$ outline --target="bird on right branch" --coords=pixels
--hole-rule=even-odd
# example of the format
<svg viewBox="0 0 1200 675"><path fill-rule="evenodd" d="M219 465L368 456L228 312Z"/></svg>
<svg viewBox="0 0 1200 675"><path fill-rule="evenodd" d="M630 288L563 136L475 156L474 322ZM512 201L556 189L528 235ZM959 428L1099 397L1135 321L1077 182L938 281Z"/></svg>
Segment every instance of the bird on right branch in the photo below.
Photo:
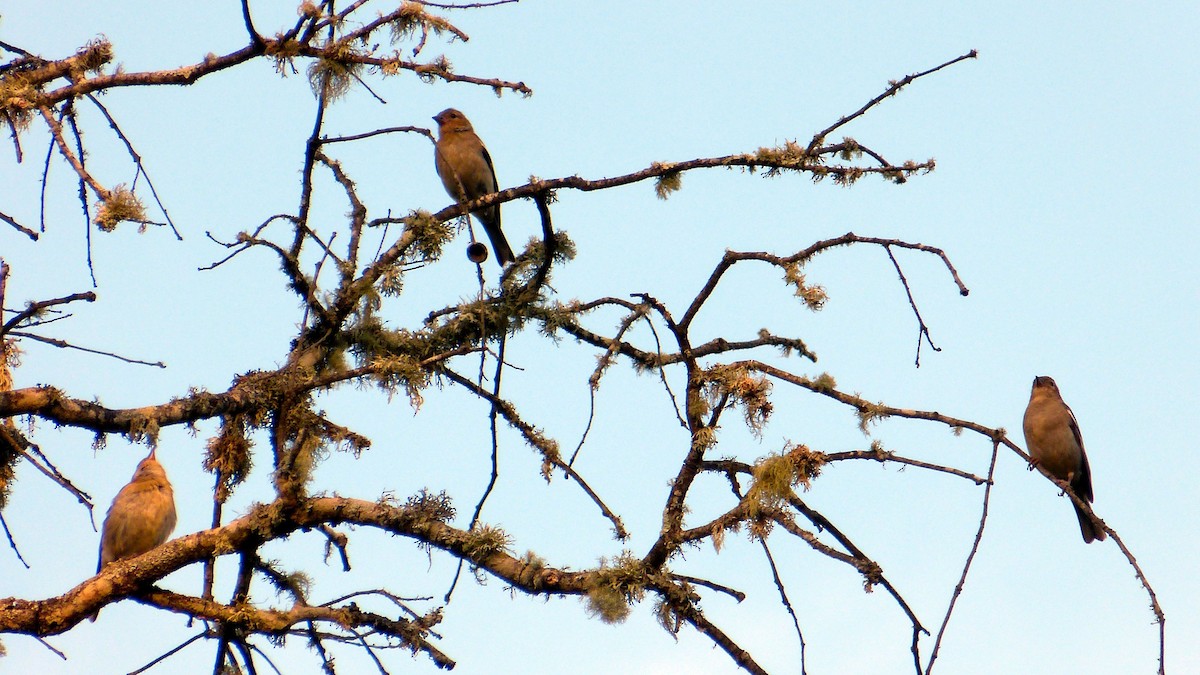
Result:
<svg viewBox="0 0 1200 675"><path fill-rule="evenodd" d="M1079 498L1091 503L1094 499L1089 466L1078 424L1071 410L1063 400L1055 382L1050 376L1039 376L1034 378L1030 399L1023 419L1023 429L1029 454L1032 459L1030 467L1040 466L1056 478L1067 483ZM1106 539L1106 533L1096 526L1089 515L1072 502L1085 543Z"/></svg>

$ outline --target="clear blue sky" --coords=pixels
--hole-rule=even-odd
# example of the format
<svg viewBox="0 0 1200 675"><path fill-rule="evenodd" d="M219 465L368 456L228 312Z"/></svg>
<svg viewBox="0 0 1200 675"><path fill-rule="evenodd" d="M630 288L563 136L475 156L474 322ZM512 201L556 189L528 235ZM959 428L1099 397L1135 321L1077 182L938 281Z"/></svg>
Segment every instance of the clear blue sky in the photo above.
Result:
<svg viewBox="0 0 1200 675"><path fill-rule="evenodd" d="M444 51L461 74L525 81L536 93L528 99L461 84L423 84L409 76L368 80L387 105L358 90L330 111L330 134L421 124L448 105L465 111L489 147L503 187L537 176L614 176L663 162L748 151L811 135L879 93L891 81L978 48L980 57L918 82L844 131L897 163L936 157L938 171L900 186L865 179L851 190L793 175L771 179L725 170L685 175L682 191L660 202L648 183L597 194L560 192L554 220L578 245L579 257L558 272L554 286L563 298L650 292L676 309L693 296L725 249L788 252L848 231L944 247L972 292L961 299L941 264L926 255L899 256L940 353L925 351L914 369L915 321L885 254L865 247L824 254L807 271L831 295L827 309L814 315L796 305L774 272L750 266L736 275L697 330L749 338L762 326L801 337L821 358L817 365L760 355L802 373L831 372L842 389L901 407L927 409L1008 429L1016 442L1032 376L1053 375L1081 424L1091 462L1098 514L1122 535L1153 583L1168 619L1167 672L1200 672L1200 596L1192 420L1200 403L1197 132L1200 14L1193 3L805 3L524 3L449 15L472 40L427 46L423 59ZM227 240L278 212L295 211L303 139L312 126L313 97L303 74L281 78L259 61L182 88L113 90L102 98L137 146L185 241L159 230L92 235L101 302L77 309L53 334L95 348L169 363L160 371L27 343L16 387L48 383L117 408L158 403L193 386L224 389L235 374L280 364L301 314L272 258L255 251L211 273L195 270L225 255L203 233ZM986 536L937 665L944 673L1154 672L1158 634L1133 572L1113 543L1083 545L1068 501L1012 454L1000 458ZM687 628L677 643L654 625L649 602L618 627L588 619L580 601L515 598L495 579L478 586L467 578L449 607L439 646L467 673L733 673L732 661ZM874 557L928 627L937 628L974 532L982 492L961 480L846 462L828 469L806 496ZM430 390L418 415L402 400L350 389L322 398L323 409L376 442L360 460L335 454L318 471L319 488L368 499L430 488L455 494L464 525L487 476L487 409L455 389ZM55 59L104 33L127 71L168 68L241 47L244 33L237 3L6 3L0 10L0 39ZM656 378L633 376L623 365L610 372L598 396L596 425L578 466L635 533L628 546L640 554L656 536L667 480L687 444ZM858 575L778 535L770 540L806 636L809 672L912 673L907 620L883 591L864 595ZM537 476L539 459L504 429L500 486L484 515L554 565L579 569L622 550L588 500L560 477L548 486ZM6 515L31 571L0 550L4 595L37 598L61 594L93 572L97 538L79 505L24 466ZM745 603L707 595L702 608L773 673L798 673L796 639L756 545L733 535L719 555L702 547L672 568L745 590ZM5 672L128 672L189 636L183 620L127 601L51 643L71 656L65 663L26 637L6 636ZM507 395L569 450L586 424L592 351L528 334L510 340ZM428 557L405 540L353 532L351 574L321 563L321 540L304 534L267 551L317 575L316 600L384 582L403 596L441 595L454 567L444 555ZM89 290L80 217L67 167L54 163L47 234L36 245L0 224L0 256L14 266L10 303ZM447 206L425 138L395 135L336 149L376 215ZM726 417L719 454L750 461L795 440L829 452L867 447L850 411L777 384L775 416L760 441ZM90 435L40 424L33 438L103 509L146 451L116 438L93 454ZM162 432L160 455L177 488L181 534L208 527L211 479L199 466L210 425ZM991 444L935 426L896 419L872 428L872 436L899 453L985 473ZM405 295L384 310L396 325L414 325L430 308L474 295L474 269L461 257L462 237L438 265L410 277ZM24 136L25 164L0 145L0 210L34 224L45 134ZM101 119L85 116L92 163L110 184L130 181L133 171ZM517 249L538 230L531 202L505 206L505 231ZM192 673L211 668L212 648L194 646L151 672ZM270 35L295 21L294 6L252 2L260 30ZM266 497L268 459L262 457L229 512ZM286 672L317 672L316 661L298 639L273 660ZM715 480L692 503L695 524L729 505ZM346 206L331 193L316 205L327 231L341 222ZM391 671L433 672L427 660L392 654ZM163 585L195 593L200 571L189 567ZM355 652L342 650L338 672L370 672ZM599 313L591 325L609 331L620 317Z"/></svg>

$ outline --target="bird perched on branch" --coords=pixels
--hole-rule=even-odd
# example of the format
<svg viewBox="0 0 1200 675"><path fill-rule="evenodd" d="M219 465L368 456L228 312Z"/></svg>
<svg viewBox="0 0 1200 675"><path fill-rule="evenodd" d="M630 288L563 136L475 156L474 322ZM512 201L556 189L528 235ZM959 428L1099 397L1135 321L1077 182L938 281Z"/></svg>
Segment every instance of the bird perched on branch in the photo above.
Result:
<svg viewBox="0 0 1200 675"><path fill-rule="evenodd" d="M1094 501L1090 470L1079 427L1073 413L1063 400L1054 380L1046 375L1034 378L1030 400L1024 415L1023 428L1028 451L1032 459L1030 470L1038 464L1059 480L1067 482L1078 497L1090 503ZM1081 508L1073 503L1085 544L1105 539L1106 535Z"/></svg>
<svg viewBox="0 0 1200 675"><path fill-rule="evenodd" d="M156 459L156 450L152 449L149 455L139 463L129 483L122 488L113 500L103 524L97 573L110 563L142 554L165 542L175 527L177 520L172 487L162 466ZM94 622L98 613L89 618Z"/></svg>
<svg viewBox="0 0 1200 675"><path fill-rule="evenodd" d="M439 124L439 136L435 148L436 169L448 194L460 203L499 191L491 157L466 117L458 110L449 108L432 118ZM514 260L514 255L501 229L501 220L499 204L471 211L482 225L490 241L498 262L502 266Z"/></svg>

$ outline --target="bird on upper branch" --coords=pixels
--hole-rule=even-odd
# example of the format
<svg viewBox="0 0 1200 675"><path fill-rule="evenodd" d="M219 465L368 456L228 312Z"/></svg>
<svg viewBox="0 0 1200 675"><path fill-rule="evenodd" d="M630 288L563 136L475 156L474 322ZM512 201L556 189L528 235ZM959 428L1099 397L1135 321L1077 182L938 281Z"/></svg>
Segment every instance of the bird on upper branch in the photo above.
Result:
<svg viewBox="0 0 1200 675"><path fill-rule="evenodd" d="M461 203L498 191L498 185L491 157L466 117L458 110L450 107L432 118L439 124L439 135L435 148L436 170L448 194ZM501 229L501 220L499 204L471 211L482 225L490 241L498 263L502 266L513 261L515 257Z"/></svg>
<svg viewBox="0 0 1200 675"><path fill-rule="evenodd" d="M1078 424L1071 410L1063 400L1054 380L1046 375L1034 378L1030 400L1024 415L1023 428L1028 451L1032 459L1030 470L1037 464L1058 479L1067 482L1079 498L1090 503L1094 498L1089 466ZM1106 539L1106 533L1098 527L1086 512L1073 503L1085 543Z"/></svg>

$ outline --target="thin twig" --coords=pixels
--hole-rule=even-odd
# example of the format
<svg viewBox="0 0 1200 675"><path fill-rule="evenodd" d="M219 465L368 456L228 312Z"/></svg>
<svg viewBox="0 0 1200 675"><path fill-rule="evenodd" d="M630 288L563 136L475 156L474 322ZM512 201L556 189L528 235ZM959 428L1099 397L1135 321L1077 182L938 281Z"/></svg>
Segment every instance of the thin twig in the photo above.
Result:
<svg viewBox="0 0 1200 675"><path fill-rule="evenodd" d="M183 237L175 226L153 183L149 174L145 169L141 156L135 150L131 142L121 129L106 107L92 94L88 94L87 98L99 109L113 130L124 144L137 168L137 175L145 176L147 184L156 203L178 241L182 241Z"/></svg>
<svg viewBox="0 0 1200 675"><path fill-rule="evenodd" d="M45 456L37 445L20 438L15 439L23 457L40 472L71 494L75 496L78 502L86 507L90 518L94 507L90 495L77 487L58 470ZM9 431L0 425L0 433L9 436ZM92 523L94 531L96 528L93 518Z"/></svg>
<svg viewBox="0 0 1200 675"><path fill-rule="evenodd" d="M709 580L686 575L673 573L671 577L677 580L686 582L690 584L705 587L733 597L739 603L743 601L746 597L745 593L724 585L718 584Z"/></svg>
<svg viewBox="0 0 1200 675"><path fill-rule="evenodd" d="M10 547L13 551L17 558L26 569L31 569L31 567L25 560L21 554L5 518L2 510L0 510L0 524L3 528Z"/></svg>
<svg viewBox="0 0 1200 675"><path fill-rule="evenodd" d="M9 224L32 240L37 241L39 237L38 233L22 225L12 217L0 211L0 220Z"/></svg>
<svg viewBox="0 0 1200 675"><path fill-rule="evenodd" d="M50 643L43 638L35 635L34 639L38 641L41 645L65 661L68 660L66 654L52 646Z"/></svg>
<svg viewBox="0 0 1200 675"><path fill-rule="evenodd" d="M659 358L659 363L656 369L665 390L672 405L672 408L677 420L682 428L687 428L687 423L684 419L679 406L676 396L673 391L667 378L663 359L662 344L656 328L648 316L645 321L650 330L655 343L655 353Z"/></svg>
<svg viewBox="0 0 1200 675"><path fill-rule="evenodd" d="M85 292L48 300L28 303L25 309L0 327L0 336L4 335L15 328L23 321L51 307L78 301L95 302L97 295L93 292Z"/></svg>
<svg viewBox="0 0 1200 675"><path fill-rule="evenodd" d="M40 232L46 232L46 198L51 161L56 144L56 140L51 138L47 146L47 152L44 160L42 174L39 199L39 218Z"/></svg>
<svg viewBox="0 0 1200 675"><path fill-rule="evenodd" d="M854 459L874 460L881 463L892 462L949 474L969 480L978 485L986 483L989 479L971 473L951 466L936 464L902 456L892 452L872 450L864 451L848 451L825 453L826 460L830 462Z"/></svg>
<svg viewBox="0 0 1200 675"><path fill-rule="evenodd" d="M800 649L800 675L806 675L806 642L795 610L788 596L773 555L765 538L760 538L759 543L767 560L776 587L779 593L781 602L791 618L797 637Z"/></svg>
<svg viewBox="0 0 1200 675"><path fill-rule="evenodd" d="M810 507L797 496L793 494L787 500L788 504L801 513L820 529L828 532L860 563L855 566L865 564L877 573L877 578L868 580L872 583L877 583L885 588L909 618L913 628L914 636L928 632L923 626L913 610L899 593L884 576L881 568L850 540L846 535L821 513Z"/></svg>
<svg viewBox="0 0 1200 675"><path fill-rule="evenodd" d="M330 137L323 137L318 141L322 145L327 145L337 143L354 141L392 133L417 133L426 136L431 142L435 140L431 131L427 128L415 126L401 126L384 128L362 133L344 136Z"/></svg>
<svg viewBox="0 0 1200 675"><path fill-rule="evenodd" d="M184 649L191 644L206 637L212 637L208 631L202 631L184 641L180 644L170 650L147 663L143 666L132 671L128 675L139 675L149 670L156 665Z"/></svg>
<svg viewBox="0 0 1200 675"><path fill-rule="evenodd" d="M582 435L567 463L568 467L573 465L591 429L595 411L595 399L603 374L612 364L622 338L628 331L634 322L645 315L648 308L645 304L639 304L637 309L630 313L620 322L616 334L611 338L612 342L609 348L598 358L596 366L588 380L589 385L590 403L588 422Z"/></svg>
<svg viewBox="0 0 1200 675"><path fill-rule="evenodd" d="M528 443L542 453L544 462L553 467L561 470L579 485L600 510L603 516L612 523L617 538L623 540L629 536L620 518L610 510L601 498L576 471L562 460L548 440L535 428L520 418L512 404L496 396L469 379L447 368L439 371L452 381L468 389L477 396L495 404L498 412L509 424L523 435Z"/></svg>
<svg viewBox="0 0 1200 675"><path fill-rule="evenodd" d="M166 364L160 361L152 362L122 356L112 352L93 349L71 344L64 340L44 337L22 331L13 331L9 335L30 339L64 349L72 349L88 353L109 357L129 364L150 366L166 369Z"/></svg>
<svg viewBox="0 0 1200 675"><path fill-rule="evenodd" d="M760 666L747 651L743 649L731 638L705 617L701 611L692 604L674 603L669 603L671 607L678 616L686 621L702 634L706 636L717 646L727 653L738 667L754 675L767 675L767 671Z"/></svg>
<svg viewBox="0 0 1200 675"><path fill-rule="evenodd" d="M924 321L917 306L907 279L904 274L902 269L895 257L890 246L883 246L897 273L904 289L909 303L917 319L919 328L915 360L916 367L920 368L920 352L923 338L935 352L941 352L940 348L933 342L927 325Z"/></svg>
<svg viewBox="0 0 1200 675"><path fill-rule="evenodd" d="M499 448L497 420L499 412L499 394L504 362L504 356L506 341L502 335L499 346L494 377L492 395L493 399L489 414L490 456L491 462L489 479L484 491L476 505L468 529L474 529L479 522L483 507L498 481L499 469Z"/></svg>
<svg viewBox="0 0 1200 675"><path fill-rule="evenodd" d="M338 551L342 564L342 568L345 573L351 571L351 565L348 556L348 537L343 533L336 530L328 525L323 524L317 529L326 536L327 542L325 556L327 561L334 547Z"/></svg>
<svg viewBox="0 0 1200 675"><path fill-rule="evenodd" d="M898 81L890 82L888 88L882 93L869 101L853 113L842 117L830 126L815 134L809 146L810 154L832 132L864 114L883 100L896 94L903 88L915 80L948 67L964 60L977 58L977 50L970 50L969 52L939 65L931 69L907 76Z"/></svg>
<svg viewBox="0 0 1200 675"><path fill-rule="evenodd" d="M1000 445L999 441L993 441L993 449L988 470L987 481L985 485L979 524L973 543L964 565L962 572L953 592L945 615L934 642L925 671L925 675L931 675L934 663L938 655L942 640L959 597L963 591L968 573L981 542L987 519L994 476Z"/></svg>

